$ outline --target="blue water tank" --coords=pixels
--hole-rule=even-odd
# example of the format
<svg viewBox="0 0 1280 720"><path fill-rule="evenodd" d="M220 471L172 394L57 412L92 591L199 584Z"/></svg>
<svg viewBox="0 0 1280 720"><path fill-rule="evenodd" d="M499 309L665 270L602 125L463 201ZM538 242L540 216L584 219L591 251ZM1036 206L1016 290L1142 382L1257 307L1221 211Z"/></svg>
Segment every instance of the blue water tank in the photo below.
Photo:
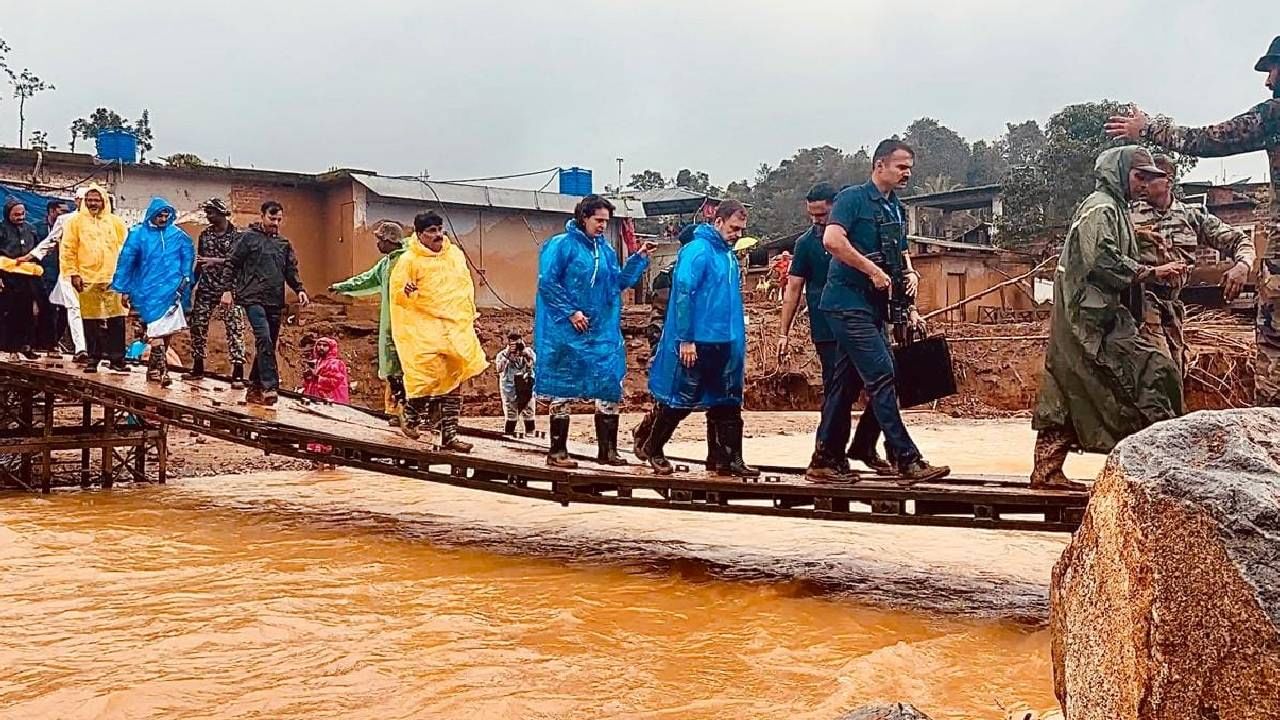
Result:
<svg viewBox="0 0 1280 720"><path fill-rule="evenodd" d="M562 168L559 172L559 190L561 194L580 196L586 196L592 194L592 170L576 167Z"/></svg>
<svg viewBox="0 0 1280 720"><path fill-rule="evenodd" d="M133 134L122 130L102 130L96 136L96 143L97 157L107 162L137 163L137 139Z"/></svg>

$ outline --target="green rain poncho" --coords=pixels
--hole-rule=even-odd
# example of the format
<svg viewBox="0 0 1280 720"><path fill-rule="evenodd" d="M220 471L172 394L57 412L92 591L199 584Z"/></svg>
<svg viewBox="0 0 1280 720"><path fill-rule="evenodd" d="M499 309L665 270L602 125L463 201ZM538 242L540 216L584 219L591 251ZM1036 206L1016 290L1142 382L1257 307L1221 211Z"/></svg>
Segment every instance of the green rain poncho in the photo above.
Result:
<svg viewBox="0 0 1280 720"><path fill-rule="evenodd" d="M407 243L413 240L413 235L403 241L401 248L383 256L377 263L365 272L331 286L329 291L354 297L368 296L380 292L380 310L378 344L378 376L382 379L403 374L391 331L389 285L390 274L398 259L404 254Z"/></svg>
<svg viewBox="0 0 1280 720"><path fill-rule="evenodd" d="M1136 286L1149 270L1139 263L1137 242L1127 209L1126 190L1136 146L1108 149L1097 158L1097 186L1076 211L1057 267L1049 344L1033 424L1035 429L1074 428L1081 450L1109 453L1120 440L1154 423L1180 415L1184 408L1178 371L1172 360L1139 334L1129 302Z"/></svg>

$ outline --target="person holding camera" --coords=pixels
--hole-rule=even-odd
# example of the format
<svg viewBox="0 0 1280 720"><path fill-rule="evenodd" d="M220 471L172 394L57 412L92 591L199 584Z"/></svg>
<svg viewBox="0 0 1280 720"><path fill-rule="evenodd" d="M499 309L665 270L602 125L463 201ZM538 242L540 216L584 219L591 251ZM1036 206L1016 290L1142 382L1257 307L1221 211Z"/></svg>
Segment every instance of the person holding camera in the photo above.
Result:
<svg viewBox="0 0 1280 720"><path fill-rule="evenodd" d="M834 388L824 403L816 456L827 467L841 467L850 428L850 411L860 391L866 388L869 409L883 430L890 461L896 464L899 483L905 485L946 477L950 468L927 464L910 436L902 419L896 390L893 357L885 331L894 278L872 259L882 255L887 243L903 255L901 289L908 298L915 295L919 279L910 265L905 227L905 210L895 191L907 187L914 164L914 150L900 140L882 140L875 150L871 177L866 184L850 186L837 194L823 236L823 245L832 257L820 304L840 353L832 370Z"/></svg>
<svg viewBox="0 0 1280 720"><path fill-rule="evenodd" d="M512 332L508 334L508 345L496 355L494 366L500 378L500 394L505 417L504 435L515 435L518 419L523 419L525 435L533 434L535 424L535 404L532 398L533 379L536 356L533 350L526 346L520 333Z"/></svg>

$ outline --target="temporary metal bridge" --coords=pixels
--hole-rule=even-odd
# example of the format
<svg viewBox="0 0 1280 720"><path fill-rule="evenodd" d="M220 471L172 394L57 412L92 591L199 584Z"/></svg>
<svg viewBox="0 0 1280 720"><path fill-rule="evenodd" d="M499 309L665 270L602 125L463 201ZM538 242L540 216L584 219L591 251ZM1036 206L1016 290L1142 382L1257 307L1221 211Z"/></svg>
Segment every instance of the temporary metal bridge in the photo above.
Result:
<svg viewBox="0 0 1280 720"><path fill-rule="evenodd" d="M684 460L673 476L658 476L639 464L618 468L595 463L582 446L572 447L581 467L570 471L545 466L545 448L532 440L509 439L493 432L463 428L474 449L470 454L443 453L430 444L409 440L387 425L385 417L357 408L287 395L273 409L246 405L224 379L179 380L167 389L146 381L143 372L87 374L68 360L45 358L32 362L0 362L0 483L48 492L52 485L109 486L120 480L165 482L168 464L167 431L177 428L283 455L479 490L570 504L579 503L867 522L1022 530L1072 531L1079 525L1089 494L1077 490L1029 488L1025 479L989 476L966 476L902 487L889 478L866 478L853 485L818 484L805 480L802 468L767 466L758 481L715 477L703 472L700 463Z"/></svg>

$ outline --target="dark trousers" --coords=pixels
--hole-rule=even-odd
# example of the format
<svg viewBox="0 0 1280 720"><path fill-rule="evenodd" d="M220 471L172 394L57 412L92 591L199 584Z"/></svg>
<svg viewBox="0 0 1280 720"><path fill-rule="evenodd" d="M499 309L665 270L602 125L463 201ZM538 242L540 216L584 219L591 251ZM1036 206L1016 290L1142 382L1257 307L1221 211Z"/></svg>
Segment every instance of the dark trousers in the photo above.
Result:
<svg viewBox="0 0 1280 720"><path fill-rule="evenodd" d="M896 393L893 357L885 332L883 319L874 313L863 311L827 312L829 325L836 335L836 342L840 352L834 367L831 388L824 401L819 437L825 453L832 455L842 450L850 432L851 411L860 391L865 389L869 397L868 408L882 428L890 458L900 467L920 459L920 452L910 437L901 416Z"/></svg>
<svg viewBox="0 0 1280 720"><path fill-rule="evenodd" d="M244 308L255 339L255 355L250 374L248 379L250 384L265 391L274 391L278 389L280 381L276 353L284 307L271 307L259 305L249 305Z"/></svg>
<svg viewBox="0 0 1280 720"><path fill-rule="evenodd" d="M3 278L4 286L0 293L0 352L15 352L33 347L35 336L35 313L34 309L36 281L31 277L14 274L5 274Z"/></svg>
<svg viewBox="0 0 1280 720"><path fill-rule="evenodd" d="M87 352L90 362L96 362L105 359L113 363L123 363L125 358L125 338L126 318L122 316L105 319L83 319L86 338Z"/></svg>
<svg viewBox="0 0 1280 720"><path fill-rule="evenodd" d="M36 347L41 350L51 352L58 350L60 342L68 329L66 309L49 301L49 291L42 285L37 289L36 302L38 315L37 328Z"/></svg>
<svg viewBox="0 0 1280 720"><path fill-rule="evenodd" d="M833 398L843 399L851 392L855 402L863 388L862 378L847 365L840 371L841 350L835 340L815 343L822 371L823 393L822 418L817 432L816 454L832 461L838 460L843 440L832 446L833 439L837 437L847 438L851 422L848 411L844 413L843 422L835 422ZM881 427L869 405L861 415L847 451L848 456L853 457L869 454L875 450L881 434Z"/></svg>

